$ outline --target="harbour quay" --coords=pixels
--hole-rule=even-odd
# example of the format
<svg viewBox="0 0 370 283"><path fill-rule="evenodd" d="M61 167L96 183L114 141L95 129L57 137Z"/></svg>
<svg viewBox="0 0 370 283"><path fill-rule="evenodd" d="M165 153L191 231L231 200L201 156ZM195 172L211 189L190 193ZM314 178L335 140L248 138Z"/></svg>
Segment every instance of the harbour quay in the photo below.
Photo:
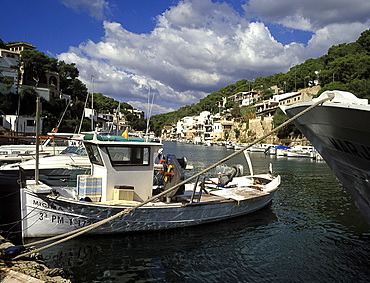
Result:
<svg viewBox="0 0 370 283"><path fill-rule="evenodd" d="M57 268L48 268L44 262L43 262L41 254L36 253L26 256L19 260L12 260L8 253L10 249L15 249L17 246L10 242L0 235L0 282L5 283L27 282L32 283L50 282L61 283L69 283L73 281L71 274L67 274L64 270Z"/></svg>

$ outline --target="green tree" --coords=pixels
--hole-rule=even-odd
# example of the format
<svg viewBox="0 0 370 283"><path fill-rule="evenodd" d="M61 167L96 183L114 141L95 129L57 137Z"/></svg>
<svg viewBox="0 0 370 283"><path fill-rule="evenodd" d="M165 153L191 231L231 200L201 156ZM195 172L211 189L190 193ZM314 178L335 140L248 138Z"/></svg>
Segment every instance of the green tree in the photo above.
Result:
<svg viewBox="0 0 370 283"><path fill-rule="evenodd" d="M235 102L233 105L232 110L231 108L230 112L233 118L237 118L241 117L240 106L238 102Z"/></svg>
<svg viewBox="0 0 370 283"><path fill-rule="evenodd" d="M370 51L370 30L367 30L363 32L362 31L361 35L356 42L357 42L366 53L367 55Z"/></svg>
<svg viewBox="0 0 370 283"><path fill-rule="evenodd" d="M24 68L24 82L29 85L37 85L40 83L46 83L46 79L45 72L47 71L58 72L57 63L57 59L48 57L42 52L35 50L25 50L21 52L21 60L23 64Z"/></svg>
<svg viewBox="0 0 370 283"><path fill-rule="evenodd" d="M5 49L6 48L6 44L0 39L0 47L1 49Z"/></svg>

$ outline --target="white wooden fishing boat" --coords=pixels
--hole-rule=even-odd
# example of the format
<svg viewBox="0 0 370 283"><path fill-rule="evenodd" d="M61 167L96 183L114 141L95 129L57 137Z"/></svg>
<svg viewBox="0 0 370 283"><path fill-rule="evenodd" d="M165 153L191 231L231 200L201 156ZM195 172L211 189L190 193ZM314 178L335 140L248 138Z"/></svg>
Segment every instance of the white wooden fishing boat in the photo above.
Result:
<svg viewBox="0 0 370 283"><path fill-rule="evenodd" d="M154 162L163 144L146 141L114 141L115 137L100 137L95 134L93 138L86 137L84 142L92 167L90 176L79 176L77 188L66 188L60 187L52 188L41 183L37 184L35 180L29 180L21 184L21 203L22 237L41 237L62 234L92 224L128 209L133 210L88 232L98 234L104 234L167 229L194 225L221 220L246 214L261 209L270 203L280 183L280 176L273 176L271 172L254 176L251 168L251 176L241 176L243 171L240 165L229 167L221 165L217 168L217 177L209 180L199 178L192 184L185 184L183 172L176 157L170 154L161 160L163 180L163 184L153 186L153 177L155 169Z"/></svg>

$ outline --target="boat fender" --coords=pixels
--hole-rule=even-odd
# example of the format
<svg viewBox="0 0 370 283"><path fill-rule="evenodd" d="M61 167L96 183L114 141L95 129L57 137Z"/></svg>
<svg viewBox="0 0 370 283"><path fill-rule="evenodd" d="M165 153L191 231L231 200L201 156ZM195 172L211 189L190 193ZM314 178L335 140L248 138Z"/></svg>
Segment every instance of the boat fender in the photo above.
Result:
<svg viewBox="0 0 370 283"><path fill-rule="evenodd" d="M172 177L173 175L173 173L171 171L173 167L173 165L169 165L167 170L168 171L164 173L165 178L164 179L165 183L166 182L168 181L168 177Z"/></svg>
<svg viewBox="0 0 370 283"><path fill-rule="evenodd" d="M13 258L18 255L22 253L25 249L26 248L22 245L15 245L17 246L12 246L7 248L4 250L4 254L5 258L9 258L7 259Z"/></svg>
<svg viewBox="0 0 370 283"><path fill-rule="evenodd" d="M91 202L92 202L91 198L87 197L83 198L81 198L80 201Z"/></svg>

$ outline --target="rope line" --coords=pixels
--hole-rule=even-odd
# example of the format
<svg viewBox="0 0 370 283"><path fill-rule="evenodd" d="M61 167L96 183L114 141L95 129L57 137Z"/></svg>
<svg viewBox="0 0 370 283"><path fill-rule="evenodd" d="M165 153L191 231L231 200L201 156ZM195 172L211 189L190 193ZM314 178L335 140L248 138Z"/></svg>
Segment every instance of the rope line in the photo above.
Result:
<svg viewBox="0 0 370 283"><path fill-rule="evenodd" d="M131 208L127 208L114 215L110 217L92 224L88 226L77 229L67 233L55 236L42 240L27 244L24 246L26 247L39 244L66 237L66 238L60 240L52 243L17 256L13 259L17 259L23 256L26 256L32 253L38 252L76 237L94 229L126 214L128 214L154 200L174 190L178 187L185 184L230 159L239 154L245 150L263 140L267 137L271 135L315 107L325 102L334 98L334 94L329 94L329 96L315 103L294 116L283 123L271 131L260 138L256 140L250 144L236 151L228 156L217 162L205 169L199 172L185 180L158 194L139 204Z"/></svg>
<svg viewBox="0 0 370 283"><path fill-rule="evenodd" d="M6 198L10 196L18 193L18 191L16 191L11 193L10 193L4 196L0 197L0 199Z"/></svg>

